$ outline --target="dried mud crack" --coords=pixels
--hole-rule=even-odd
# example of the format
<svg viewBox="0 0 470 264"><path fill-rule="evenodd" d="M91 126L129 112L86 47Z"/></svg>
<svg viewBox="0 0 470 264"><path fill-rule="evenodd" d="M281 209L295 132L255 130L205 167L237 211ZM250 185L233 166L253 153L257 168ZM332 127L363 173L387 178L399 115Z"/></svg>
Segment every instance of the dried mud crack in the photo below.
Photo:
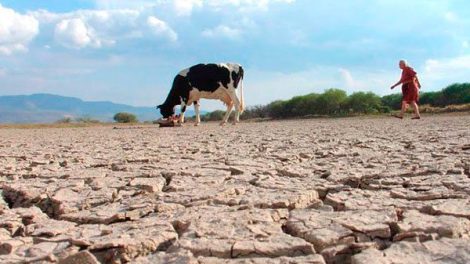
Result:
<svg viewBox="0 0 470 264"><path fill-rule="evenodd" d="M177 130L141 126L136 129L114 129L110 127L47 129L0 129L0 263L322 263L416 263L417 259L427 263L470 263L470 115L428 116L420 121L373 118L324 119L240 124L221 128L214 124L204 124L198 127L186 126Z"/></svg>

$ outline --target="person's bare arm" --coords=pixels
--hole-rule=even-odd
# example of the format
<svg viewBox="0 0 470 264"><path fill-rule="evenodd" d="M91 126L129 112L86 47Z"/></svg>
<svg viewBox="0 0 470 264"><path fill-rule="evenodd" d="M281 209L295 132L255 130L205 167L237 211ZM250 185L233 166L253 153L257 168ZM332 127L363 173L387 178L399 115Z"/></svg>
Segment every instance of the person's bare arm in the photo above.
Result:
<svg viewBox="0 0 470 264"><path fill-rule="evenodd" d="M401 84L407 84L412 82L414 80L412 79L410 80L401 80L399 81L395 84L391 86L391 89L393 89L397 86Z"/></svg>
<svg viewBox="0 0 470 264"><path fill-rule="evenodd" d="M397 86L403 82L401 80L399 81L393 85L392 84L391 89L393 89Z"/></svg>
<svg viewBox="0 0 470 264"><path fill-rule="evenodd" d="M417 84L419 89L421 88L421 86L418 76L417 75L415 76Z"/></svg>
<svg viewBox="0 0 470 264"><path fill-rule="evenodd" d="M412 82L412 80L404 81L401 80L399 81L395 84L391 86L391 89L393 89L397 86L401 84L407 84L411 82Z"/></svg>

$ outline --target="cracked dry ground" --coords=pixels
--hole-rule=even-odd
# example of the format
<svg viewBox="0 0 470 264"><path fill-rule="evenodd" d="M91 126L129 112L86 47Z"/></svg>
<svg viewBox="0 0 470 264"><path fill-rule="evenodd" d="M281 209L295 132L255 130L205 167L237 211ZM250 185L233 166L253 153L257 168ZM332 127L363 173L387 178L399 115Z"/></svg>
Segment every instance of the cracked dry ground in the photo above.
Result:
<svg viewBox="0 0 470 264"><path fill-rule="evenodd" d="M325 119L240 124L221 128L217 125L205 123L199 127L159 128L151 126L114 129L110 127L31 129L0 129L0 262L1 263L227 263L470 263L470 115L454 116L425 117L420 121L374 118Z"/></svg>

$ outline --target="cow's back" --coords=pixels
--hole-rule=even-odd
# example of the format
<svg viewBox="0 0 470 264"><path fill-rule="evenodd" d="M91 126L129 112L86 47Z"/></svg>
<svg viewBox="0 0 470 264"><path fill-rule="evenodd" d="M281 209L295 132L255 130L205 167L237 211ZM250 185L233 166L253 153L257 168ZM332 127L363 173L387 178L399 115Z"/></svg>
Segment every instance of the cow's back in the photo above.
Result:
<svg viewBox="0 0 470 264"><path fill-rule="evenodd" d="M222 85L227 88L231 81L230 76L230 70L226 67L221 64L199 64L193 66L188 69L182 71L180 74L183 73L190 84L190 86L199 90L200 91L214 92Z"/></svg>

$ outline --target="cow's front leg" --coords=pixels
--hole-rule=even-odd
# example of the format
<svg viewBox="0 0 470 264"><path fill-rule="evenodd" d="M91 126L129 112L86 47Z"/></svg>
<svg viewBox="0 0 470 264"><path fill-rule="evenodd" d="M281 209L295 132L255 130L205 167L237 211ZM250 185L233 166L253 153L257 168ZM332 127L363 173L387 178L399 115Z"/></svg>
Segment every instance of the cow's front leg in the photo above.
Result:
<svg viewBox="0 0 470 264"><path fill-rule="evenodd" d="M228 118L229 118L232 111L233 105L233 104L231 101L227 106L227 110L225 115L221 123L219 124L222 126L224 126L227 122Z"/></svg>
<svg viewBox="0 0 470 264"><path fill-rule="evenodd" d="M181 109L180 118L179 116L179 121L180 123L184 123L185 118L186 104L183 103Z"/></svg>
<svg viewBox="0 0 470 264"><path fill-rule="evenodd" d="M234 101L235 109L235 116L233 121L233 125L236 125L239 121L241 109L240 107L240 103L237 97L235 96L233 100Z"/></svg>
<svg viewBox="0 0 470 264"><path fill-rule="evenodd" d="M195 125L195 126L199 126L201 121L200 118L200 108L199 101L195 101L197 102L194 102L194 108L196 116Z"/></svg>

